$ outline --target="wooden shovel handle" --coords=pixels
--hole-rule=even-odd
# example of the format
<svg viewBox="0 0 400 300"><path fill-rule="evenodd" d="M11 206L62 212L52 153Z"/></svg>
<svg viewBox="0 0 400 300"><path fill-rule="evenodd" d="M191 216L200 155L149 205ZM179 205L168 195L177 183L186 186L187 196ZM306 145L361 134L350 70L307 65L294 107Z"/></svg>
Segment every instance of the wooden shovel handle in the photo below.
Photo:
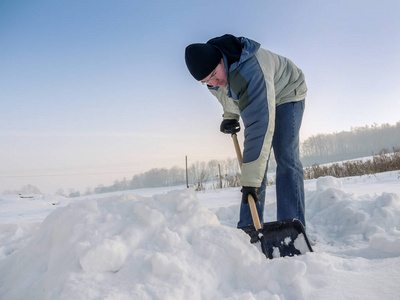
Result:
<svg viewBox="0 0 400 300"><path fill-rule="evenodd" d="M256 229L257 230L261 229L261 225L258 213L256 207L254 198L250 195L248 195L248 203L250 207L251 215L252 215L253 223ZM236 134L232 134L232 137L234 144L240 168L242 167L243 160L242 155Z"/></svg>
<svg viewBox="0 0 400 300"><path fill-rule="evenodd" d="M232 136L236 152L236 153L238 160L240 168L242 167L243 160L242 155L238 141L237 136L236 134L232 134Z"/></svg>
<svg viewBox="0 0 400 300"><path fill-rule="evenodd" d="M250 207L251 215L252 215L253 223L255 227L256 230L260 230L261 229L261 225L259 217L256 206L254 198L250 195L248 195L248 203Z"/></svg>

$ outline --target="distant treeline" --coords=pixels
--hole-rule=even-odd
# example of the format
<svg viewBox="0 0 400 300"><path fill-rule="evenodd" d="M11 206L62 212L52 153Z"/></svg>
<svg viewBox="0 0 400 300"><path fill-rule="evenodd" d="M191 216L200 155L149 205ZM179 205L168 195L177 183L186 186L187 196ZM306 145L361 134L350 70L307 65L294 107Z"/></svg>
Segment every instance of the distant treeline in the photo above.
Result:
<svg viewBox="0 0 400 300"><path fill-rule="evenodd" d="M400 170L400 150L391 154L384 154L374 155L371 159L361 160L352 160L339 163L335 163L326 165L315 165L308 167L304 169L304 178L305 180L317 178L325 176L332 176L337 178L357 176L368 175L385 172L392 171Z"/></svg>
<svg viewBox="0 0 400 300"><path fill-rule="evenodd" d="M175 166L170 169L164 168L155 168L143 173L134 176L130 179L116 180L113 185L109 186L99 185L93 191L94 194L134 189L182 185L186 184L186 169ZM236 159L230 158L223 160L212 160L206 163L197 161L188 167L188 184L195 187L197 189L202 189L204 184L211 179L218 179L221 174L221 178L228 178L230 174L235 174L240 170ZM78 194L74 194L74 196L79 196ZM92 193L90 191L86 193Z"/></svg>
<svg viewBox="0 0 400 300"><path fill-rule="evenodd" d="M21 195L34 194L41 194L41 191L37 187L30 184L27 184L19 189L11 190L13 189L8 189L3 191L3 194L17 194Z"/></svg>
<svg viewBox="0 0 400 300"><path fill-rule="evenodd" d="M400 122L397 122L395 125L383 124L379 126L376 124L369 126L352 128L351 131L346 131L330 134L320 134L310 137L301 144L301 158L304 166L308 166L358 158L377 154L383 149L387 149L389 153L394 149L400 148Z"/></svg>

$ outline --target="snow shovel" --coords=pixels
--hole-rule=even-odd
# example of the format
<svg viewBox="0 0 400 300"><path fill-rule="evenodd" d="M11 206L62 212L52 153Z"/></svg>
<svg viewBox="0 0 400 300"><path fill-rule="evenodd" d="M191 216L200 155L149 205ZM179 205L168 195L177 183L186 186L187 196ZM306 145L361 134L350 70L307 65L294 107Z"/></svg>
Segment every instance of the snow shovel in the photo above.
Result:
<svg viewBox="0 0 400 300"><path fill-rule="evenodd" d="M312 248L306 235L304 227L300 221L296 219L292 219L283 221L279 221L264 223L262 227L261 224L253 197L249 194L248 199L248 203L249 204L254 226L258 233L258 235L261 245L262 252L270 259L278 257L291 256L303 254L307 252L313 252ZM236 133L233 133L232 136L236 152L240 167L242 166L243 159Z"/></svg>

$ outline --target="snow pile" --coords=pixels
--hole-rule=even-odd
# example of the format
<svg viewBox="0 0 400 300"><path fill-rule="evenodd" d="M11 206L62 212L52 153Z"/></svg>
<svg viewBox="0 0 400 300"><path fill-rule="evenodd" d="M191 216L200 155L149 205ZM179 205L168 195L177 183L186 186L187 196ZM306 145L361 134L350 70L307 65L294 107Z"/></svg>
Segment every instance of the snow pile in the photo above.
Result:
<svg viewBox="0 0 400 300"><path fill-rule="evenodd" d="M384 189L375 188L378 194L356 194L347 190L349 186L357 187L356 192L373 187L371 178L349 180L326 177L306 182L307 232L315 252L295 257L267 260L258 247L249 243L249 236L236 228L240 199L240 189L229 189L196 194L193 190L183 189L157 195L148 190L92 196L75 200L59 199L51 196L34 200L9 199L0 195L0 299L6 299L175 299L398 299L400 288L397 281L400 275L400 205L397 176L387 174ZM265 217L270 218L275 214L274 187L268 187Z"/></svg>
<svg viewBox="0 0 400 300"><path fill-rule="evenodd" d="M4 258L12 253L16 250L22 248L34 235L39 229L44 217L56 209L62 201L64 206L70 202L65 197L45 195L31 195L27 196L15 195L0 195L0 259Z"/></svg>
<svg viewBox="0 0 400 300"><path fill-rule="evenodd" d="M257 248L249 244L247 235L239 230L221 225L215 215L197 200L194 191L174 191L164 195L160 195L149 198L134 196L118 196L101 199L91 199L76 203L57 209L45 219L36 237L25 247L1 263L0 279L0 295L2 299L179 299L220 299L226 297L240 297L250 292L259 297L269 297L281 290L280 277L271 275L282 267L266 266L267 261ZM304 263L289 261L283 285L289 285L297 277L303 275L306 269ZM265 283L271 281L271 276L275 278L267 288Z"/></svg>
<svg viewBox="0 0 400 300"><path fill-rule="evenodd" d="M343 190L341 181L333 177L323 177L316 180L316 191L309 193L307 200L307 215L309 219L309 228L313 236L317 236L324 239L323 243L330 246L345 248L350 247L360 247L365 243L369 243L369 248L380 252L380 256L400 256L400 232L396 229L400 227L400 199L397 194L385 192L378 196L365 196L357 198L352 194L347 193Z"/></svg>

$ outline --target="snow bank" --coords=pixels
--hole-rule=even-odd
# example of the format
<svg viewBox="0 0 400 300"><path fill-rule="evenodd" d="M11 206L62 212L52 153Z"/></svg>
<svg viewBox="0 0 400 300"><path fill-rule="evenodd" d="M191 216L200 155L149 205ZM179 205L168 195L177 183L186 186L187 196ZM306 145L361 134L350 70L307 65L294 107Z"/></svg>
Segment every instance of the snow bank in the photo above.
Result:
<svg viewBox="0 0 400 300"><path fill-rule="evenodd" d="M135 196L116 196L100 199L90 199L57 209L45 219L38 233L27 246L0 262L0 298L5 299L208 299L220 299L226 297L241 299L248 296L263 298L282 293L289 295L297 290L289 291L281 286L290 285L305 273L306 267L304 263L294 260L287 261L285 265L271 264L267 266L267 261L261 252L249 243L247 235L237 229L221 225L215 215L198 201L194 192L185 190L172 192L150 198Z"/></svg>
<svg viewBox="0 0 400 300"><path fill-rule="evenodd" d="M39 229L44 217L54 211L57 207L67 205L71 201L61 196L39 195L30 195L26 196L16 195L0 195L0 259L2 259L19 249L25 246Z"/></svg>
<svg viewBox="0 0 400 300"><path fill-rule="evenodd" d="M316 191L311 192L307 200L307 215L309 219L308 226L312 236L324 239L324 241L316 241L331 246L339 246L343 249L349 247L359 247L367 242L370 249L379 251L382 256L393 255L400 256L400 232L395 228L400 228L400 199L397 194L385 192L378 196L372 196L366 195L362 197L355 197L352 193L347 193L343 190L341 181L333 177L323 177L316 180Z"/></svg>

